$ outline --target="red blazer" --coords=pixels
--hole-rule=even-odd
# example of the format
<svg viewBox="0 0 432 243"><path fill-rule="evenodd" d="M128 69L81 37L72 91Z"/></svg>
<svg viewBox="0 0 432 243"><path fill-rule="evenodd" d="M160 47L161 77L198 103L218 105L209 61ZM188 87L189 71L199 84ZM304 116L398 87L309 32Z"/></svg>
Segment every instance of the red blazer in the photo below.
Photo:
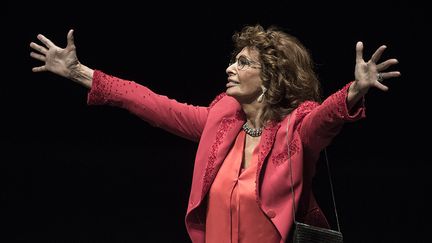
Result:
<svg viewBox="0 0 432 243"><path fill-rule="evenodd" d="M281 122L272 122L264 128L259 146L259 160L256 175L256 200L263 211L272 221L282 237L282 242L287 241L293 222L292 206L293 200L291 189L290 166L287 145L290 150L297 220L324 227L328 227L326 219L316 202L312 192L312 179L315 173L315 165L321 150L329 144L334 136L338 133L346 121L353 121L366 116L363 102L349 113L346 104L347 91L349 83L345 87L330 96L321 104L309 101L303 103ZM222 163L233 143L245 120L245 116L239 104L234 98L221 94L207 107L195 106L178 102L165 96L156 94L147 88L134 82L120 79L96 70L94 74L92 88L88 95L88 105L95 105L108 104L126 109L140 117L151 124L188 139L199 142L195 160L192 184L187 212L185 219L186 227L193 243L205 243L205 229L206 197L210 187Z"/></svg>

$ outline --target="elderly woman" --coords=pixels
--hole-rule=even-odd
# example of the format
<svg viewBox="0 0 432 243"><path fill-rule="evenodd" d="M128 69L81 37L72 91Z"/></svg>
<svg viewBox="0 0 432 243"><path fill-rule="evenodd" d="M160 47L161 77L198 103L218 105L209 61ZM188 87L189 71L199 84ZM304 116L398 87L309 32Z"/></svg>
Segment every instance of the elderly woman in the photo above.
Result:
<svg viewBox="0 0 432 243"><path fill-rule="evenodd" d="M44 44L29 44L36 52L31 52L32 57L43 62L42 66L33 68L34 72L49 71L72 80L89 88L88 105L110 105L127 109L151 124L183 137L199 143L194 166L192 185L185 222L192 242L248 242L287 242L291 237L295 210L296 220L323 227L329 227L325 217L316 202L312 190L312 182L319 154L339 132L345 122L357 120L364 117L363 96L373 87L386 91L387 87L381 83L385 79L400 76L398 71L382 72L397 62L396 58L377 63L386 46L379 47L367 63L363 58L363 44L358 42L356 48L355 80L350 82L322 102L320 100L320 85L314 70L313 62L306 48L294 37L276 28L265 29L261 26L248 26L233 35L235 46L232 61L226 70L227 76L226 91L216 97L207 108L184 104L155 93L140 84L111 76L99 70L93 70L78 62L72 29L67 36L67 45L63 50L41 34L36 37Z"/></svg>

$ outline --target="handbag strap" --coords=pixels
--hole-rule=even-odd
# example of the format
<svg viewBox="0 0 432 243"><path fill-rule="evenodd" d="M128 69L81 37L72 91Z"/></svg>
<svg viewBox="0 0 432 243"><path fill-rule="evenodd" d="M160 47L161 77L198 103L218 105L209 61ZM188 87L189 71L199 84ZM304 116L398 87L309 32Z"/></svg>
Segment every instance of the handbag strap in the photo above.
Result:
<svg viewBox="0 0 432 243"><path fill-rule="evenodd" d="M287 147L290 170L291 190L293 197L293 208L292 206L293 214L293 219L295 223L296 221L296 217L295 198L295 194L293 186L292 166L291 157L288 135L288 128L290 124L290 121L291 115L289 115L286 128L287 140ZM340 231L340 227L338 217L336 206L335 198L334 194L332 181L331 177L330 168L328 160L327 153L326 149L324 149L324 153L326 162L328 175L331 193L336 220L337 226L338 231Z"/></svg>

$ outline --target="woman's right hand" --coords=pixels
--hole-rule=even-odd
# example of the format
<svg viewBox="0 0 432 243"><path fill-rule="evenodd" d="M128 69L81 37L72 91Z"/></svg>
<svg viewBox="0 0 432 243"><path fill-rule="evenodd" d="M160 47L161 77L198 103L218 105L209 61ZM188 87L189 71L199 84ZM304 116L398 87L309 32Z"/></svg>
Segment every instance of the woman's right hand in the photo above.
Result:
<svg viewBox="0 0 432 243"><path fill-rule="evenodd" d="M76 47L74 43L73 30L71 29L67 35L67 45L65 48L61 48L56 45L50 40L41 34L36 37L44 44L44 47L33 42L30 43L30 47L37 52L31 52L30 56L45 63L44 65L32 68L32 72L41 72L48 71L72 80L81 84L91 89L92 82L93 70L81 64L78 60L76 52Z"/></svg>
<svg viewBox="0 0 432 243"><path fill-rule="evenodd" d="M37 52L31 52L30 56L45 63L43 66L35 67L31 70L34 72L40 72L49 71L51 72L67 78L72 79L79 68L80 64L77 57L76 50L73 37L73 30L70 30L67 35L67 45L64 49L57 46L50 40L41 34L36 37L42 42L44 46L39 45L33 42L30 43L30 47Z"/></svg>

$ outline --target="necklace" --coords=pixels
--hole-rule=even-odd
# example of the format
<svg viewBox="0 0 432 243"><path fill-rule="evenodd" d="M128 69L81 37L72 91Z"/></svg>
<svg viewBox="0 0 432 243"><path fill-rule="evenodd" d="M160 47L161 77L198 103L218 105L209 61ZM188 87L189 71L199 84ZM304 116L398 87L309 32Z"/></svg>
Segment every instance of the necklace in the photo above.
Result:
<svg viewBox="0 0 432 243"><path fill-rule="evenodd" d="M242 128L246 133L247 134L253 137L257 137L261 136L262 132L262 128L257 128L259 129L252 128L248 126L247 121L242 127Z"/></svg>

